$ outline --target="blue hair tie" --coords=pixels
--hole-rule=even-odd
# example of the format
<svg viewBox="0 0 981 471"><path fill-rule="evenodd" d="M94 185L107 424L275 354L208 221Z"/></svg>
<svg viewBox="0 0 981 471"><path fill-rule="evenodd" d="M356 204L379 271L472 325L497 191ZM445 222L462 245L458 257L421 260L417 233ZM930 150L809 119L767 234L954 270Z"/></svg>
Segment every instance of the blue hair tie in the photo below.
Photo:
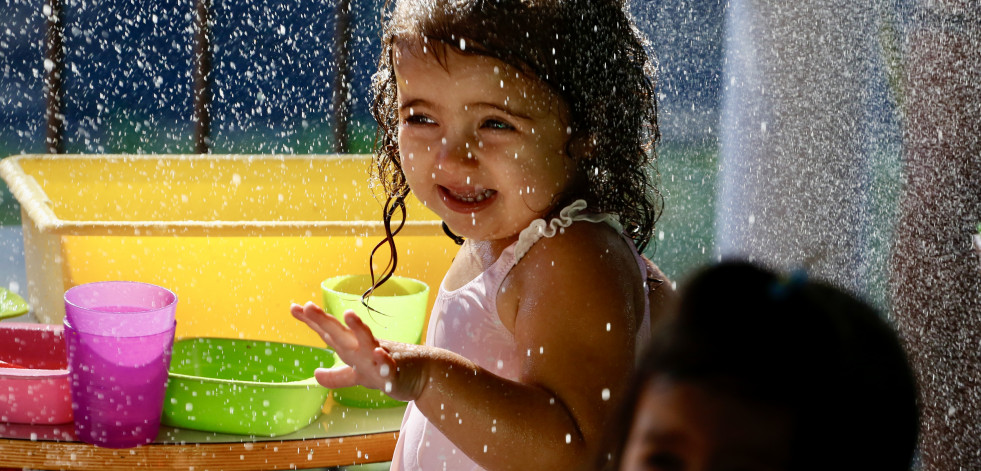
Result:
<svg viewBox="0 0 981 471"><path fill-rule="evenodd" d="M806 269L802 268L794 269L789 275L783 276L773 282L770 289L770 296L779 300L785 299L791 293L795 291L807 281L808 277Z"/></svg>

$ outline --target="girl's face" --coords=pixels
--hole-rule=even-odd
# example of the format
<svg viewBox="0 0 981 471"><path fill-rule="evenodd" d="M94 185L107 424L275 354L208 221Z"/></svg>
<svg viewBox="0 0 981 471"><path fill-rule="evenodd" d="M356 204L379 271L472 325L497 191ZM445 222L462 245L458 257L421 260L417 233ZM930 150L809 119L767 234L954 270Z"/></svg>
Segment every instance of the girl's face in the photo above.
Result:
<svg viewBox="0 0 981 471"><path fill-rule="evenodd" d="M574 173L573 161L566 154L568 111L564 101L543 83L496 59L485 56L464 54L451 47L445 47L445 59L441 65L430 49L424 54L417 45L403 44L394 48L394 67L397 83L399 114L398 142L404 174L413 192L425 205L438 214L454 233L477 240L496 240L514 237L532 221L549 213L558 195L568 188Z"/></svg>
<svg viewBox="0 0 981 471"><path fill-rule="evenodd" d="M696 384L655 379L647 384L639 396L632 426L622 456L621 471L771 471L787 469L790 455L791 421L787 412L781 409L752 403L721 393L714 392Z"/></svg>

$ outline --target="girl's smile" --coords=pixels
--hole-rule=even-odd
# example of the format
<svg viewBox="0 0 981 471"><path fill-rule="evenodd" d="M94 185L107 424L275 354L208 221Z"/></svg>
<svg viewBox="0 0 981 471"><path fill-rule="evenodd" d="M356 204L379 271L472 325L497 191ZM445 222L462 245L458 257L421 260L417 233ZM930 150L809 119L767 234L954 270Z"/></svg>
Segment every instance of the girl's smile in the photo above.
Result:
<svg viewBox="0 0 981 471"><path fill-rule="evenodd" d="M479 188L464 188L456 191L444 186L438 186L438 190L443 201L449 209L458 212L471 214L479 211L493 202L498 191L489 189L484 190Z"/></svg>
<svg viewBox="0 0 981 471"><path fill-rule="evenodd" d="M399 128L398 141L403 171L412 190L420 200L441 217L454 232L465 237L482 240L508 239L515 236L535 219L543 217L551 211L573 180L574 164L566 153L569 113L563 100L542 82L503 62L487 56L466 53L444 45L438 58L429 43L424 52L422 44L406 43L396 47L394 62L398 88Z"/></svg>

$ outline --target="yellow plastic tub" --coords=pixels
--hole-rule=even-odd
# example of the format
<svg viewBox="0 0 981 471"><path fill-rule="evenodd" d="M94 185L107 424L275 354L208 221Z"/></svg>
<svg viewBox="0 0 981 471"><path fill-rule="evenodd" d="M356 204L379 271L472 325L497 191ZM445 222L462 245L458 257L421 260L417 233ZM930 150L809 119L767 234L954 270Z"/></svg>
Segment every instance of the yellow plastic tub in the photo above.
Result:
<svg viewBox="0 0 981 471"><path fill-rule="evenodd" d="M193 155L27 155L10 157L0 162L0 173L21 205L29 300L40 322L60 324L64 316L63 292L81 283L109 280L131 280L157 284L173 290L178 296L178 337L204 336L242 338L322 346L316 335L289 315L289 303L320 300L320 281L336 275L367 273L369 253L385 233L380 219L384 197L370 190L370 157L361 155L289 156ZM456 248L442 232L438 218L415 199L408 202L408 223L398 238L398 275L419 279L437 288ZM387 262L387 252L382 251L379 269Z"/></svg>

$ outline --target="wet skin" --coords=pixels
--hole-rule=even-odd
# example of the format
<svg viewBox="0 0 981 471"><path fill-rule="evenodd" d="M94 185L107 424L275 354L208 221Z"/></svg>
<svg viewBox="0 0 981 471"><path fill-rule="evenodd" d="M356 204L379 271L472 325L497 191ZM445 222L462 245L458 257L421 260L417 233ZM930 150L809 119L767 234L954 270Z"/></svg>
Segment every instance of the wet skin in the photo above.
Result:
<svg viewBox="0 0 981 471"><path fill-rule="evenodd" d="M414 194L445 221L452 231L469 239L510 241L534 220L545 216L553 207L556 196L567 188L572 179L574 163L566 153L568 112L563 100L543 83L498 60L486 56L465 54L447 47L442 65L431 51L423 53L417 44L404 44L395 49L395 71L398 87L399 123L398 141L405 175Z"/></svg>

